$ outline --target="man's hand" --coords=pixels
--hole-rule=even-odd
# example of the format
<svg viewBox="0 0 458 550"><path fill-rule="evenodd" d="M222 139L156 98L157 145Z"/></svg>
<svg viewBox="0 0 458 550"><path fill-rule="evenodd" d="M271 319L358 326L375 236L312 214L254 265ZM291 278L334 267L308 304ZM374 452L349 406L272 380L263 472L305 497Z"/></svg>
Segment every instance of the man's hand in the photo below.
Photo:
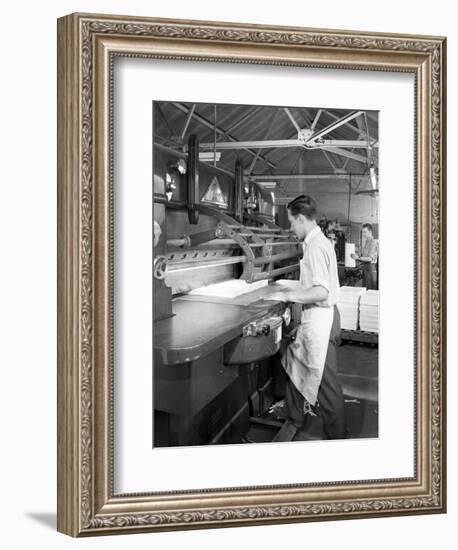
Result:
<svg viewBox="0 0 458 550"><path fill-rule="evenodd" d="M353 253L349 255L352 257L351 258L355 260L359 260L359 256L357 254Z"/></svg>

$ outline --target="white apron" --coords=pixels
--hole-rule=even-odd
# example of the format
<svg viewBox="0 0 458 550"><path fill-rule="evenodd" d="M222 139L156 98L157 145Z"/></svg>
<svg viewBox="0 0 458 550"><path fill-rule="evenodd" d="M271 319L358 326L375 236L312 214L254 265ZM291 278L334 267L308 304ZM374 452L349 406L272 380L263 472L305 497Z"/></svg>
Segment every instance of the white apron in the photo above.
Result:
<svg viewBox="0 0 458 550"><path fill-rule="evenodd" d="M297 389L310 405L316 405L318 393L324 368L333 320L333 307L307 306L302 312L302 321L297 330L295 340L288 345L281 357L282 364L286 372Z"/></svg>

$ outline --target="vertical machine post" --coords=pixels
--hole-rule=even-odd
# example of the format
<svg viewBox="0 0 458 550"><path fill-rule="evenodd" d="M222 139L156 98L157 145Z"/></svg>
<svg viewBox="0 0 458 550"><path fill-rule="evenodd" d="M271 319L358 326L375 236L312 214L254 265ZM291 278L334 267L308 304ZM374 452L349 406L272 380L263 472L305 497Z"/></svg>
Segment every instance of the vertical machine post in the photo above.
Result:
<svg viewBox="0 0 458 550"><path fill-rule="evenodd" d="M235 185L234 216L237 222L243 223L243 191L244 187L243 174L243 165L238 158L235 165Z"/></svg>
<svg viewBox="0 0 458 550"><path fill-rule="evenodd" d="M187 206L189 223L195 225L198 223L199 217L199 213L196 207L196 204L199 200L198 196L199 190L199 142L197 134L191 134L188 141L188 159L187 182Z"/></svg>

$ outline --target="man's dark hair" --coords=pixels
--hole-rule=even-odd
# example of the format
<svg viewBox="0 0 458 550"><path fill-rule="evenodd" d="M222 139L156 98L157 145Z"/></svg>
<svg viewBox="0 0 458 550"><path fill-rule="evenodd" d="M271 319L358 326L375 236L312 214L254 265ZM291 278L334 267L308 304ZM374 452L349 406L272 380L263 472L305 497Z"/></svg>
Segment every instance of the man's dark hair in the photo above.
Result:
<svg viewBox="0 0 458 550"><path fill-rule="evenodd" d="M317 216L317 206L313 198L307 195L300 195L290 202L288 203L287 207L290 211L292 216L297 216L300 214L304 215L307 219L311 220L315 220Z"/></svg>
<svg viewBox="0 0 458 550"><path fill-rule="evenodd" d="M373 228L371 224L370 223L366 223L362 225L363 230L365 228L367 228L371 233L373 232Z"/></svg>

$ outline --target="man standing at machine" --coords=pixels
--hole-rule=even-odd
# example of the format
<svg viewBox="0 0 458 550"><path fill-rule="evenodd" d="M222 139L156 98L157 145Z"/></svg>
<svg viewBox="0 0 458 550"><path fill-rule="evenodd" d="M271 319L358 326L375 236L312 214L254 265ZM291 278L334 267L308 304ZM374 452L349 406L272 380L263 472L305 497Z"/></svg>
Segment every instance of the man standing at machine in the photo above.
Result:
<svg viewBox="0 0 458 550"><path fill-rule="evenodd" d="M313 411L314 405L319 404L325 435L330 439L346 438L344 403L342 392L337 376L336 343L340 330L340 316L336 305L339 291L339 286L336 255L333 247L316 222L317 210L315 201L309 196L301 195L288 204L288 218L292 229L303 244L303 257L300 263L300 281L277 281L286 288L269 296L269 299L293 302L302 304L301 323L298 327L294 341L286 347L281 359L282 365L288 376L285 393L285 414L298 429L304 427L304 422Z"/></svg>
<svg viewBox="0 0 458 550"><path fill-rule="evenodd" d="M362 285L369 290L375 290L378 288L377 275L378 245L377 241L373 237L373 229L371 224L365 223L362 227L362 236L364 243L362 247L362 252L360 256L353 254L352 256L355 260L359 260L362 264L363 272L363 278Z"/></svg>

